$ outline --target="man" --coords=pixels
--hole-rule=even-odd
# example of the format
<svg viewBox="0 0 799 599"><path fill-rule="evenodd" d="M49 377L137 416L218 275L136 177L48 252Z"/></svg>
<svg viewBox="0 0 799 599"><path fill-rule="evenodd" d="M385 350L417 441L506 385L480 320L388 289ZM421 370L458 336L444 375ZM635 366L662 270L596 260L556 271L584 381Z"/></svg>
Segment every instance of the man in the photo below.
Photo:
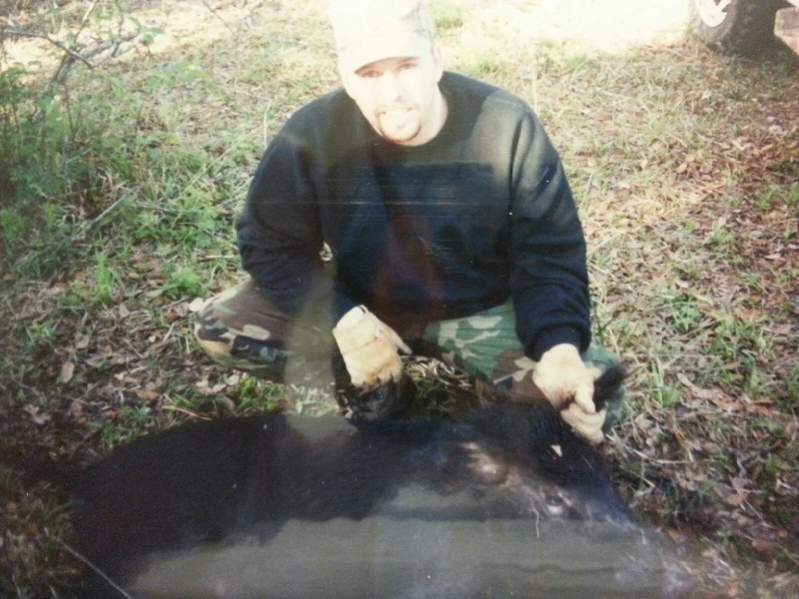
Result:
<svg viewBox="0 0 799 599"><path fill-rule="evenodd" d="M294 114L268 148L254 177L238 227L238 247L251 280L208 301L195 328L200 345L214 358L274 380L295 381L314 377L333 359L339 399L357 418L387 418L402 411L402 353L425 353L453 363L516 398L544 394L576 431L592 442L602 441L606 410L597 411L592 400L594 377L613 361L603 349L591 344L584 237L561 162L534 114L522 101L492 86L444 71L425 0L332 0L330 12L343 87L311 103ZM325 243L333 253L328 264L319 255Z"/></svg>

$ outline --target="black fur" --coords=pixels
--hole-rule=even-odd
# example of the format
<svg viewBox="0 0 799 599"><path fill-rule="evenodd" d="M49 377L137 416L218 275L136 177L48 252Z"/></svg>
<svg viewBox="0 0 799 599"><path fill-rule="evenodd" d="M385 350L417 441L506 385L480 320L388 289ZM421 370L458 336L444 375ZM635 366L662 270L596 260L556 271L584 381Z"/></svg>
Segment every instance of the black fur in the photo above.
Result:
<svg viewBox="0 0 799 599"><path fill-rule="evenodd" d="M572 491L596 516L631 523L629 512L613 490L600 454L566 427L555 410L545 402L528 403L504 403L475 411L461 421L388 421L363 423L356 428L337 418L303 419L276 415L195 423L150 435L118 449L108 458L82 472L71 481L79 508L78 529L83 553L112 577L124 580L133 564L149 553L222 540L238 532L258 528L260 536L274 534L291 519L325 521L335 518L364 519L391 500L405 484L420 484L443 496L462 491L486 497L478 510L469 514L430 513L429 518L531 518L525 490L547 487ZM597 383L597 403L621 382L622 373L615 370ZM477 465L481 460L491 465L486 475ZM518 474L514 484L508 484L510 470Z"/></svg>

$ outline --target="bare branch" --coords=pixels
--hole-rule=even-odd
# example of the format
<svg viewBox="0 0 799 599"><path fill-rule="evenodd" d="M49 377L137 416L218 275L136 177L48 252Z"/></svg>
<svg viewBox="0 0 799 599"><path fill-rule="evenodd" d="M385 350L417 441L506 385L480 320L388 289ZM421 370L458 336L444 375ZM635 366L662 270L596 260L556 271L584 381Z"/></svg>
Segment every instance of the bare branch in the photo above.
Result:
<svg viewBox="0 0 799 599"><path fill-rule="evenodd" d="M86 238L94 232L112 212L116 211L119 207L131 198L131 195L127 194L121 197L108 207L100 214L87 224L84 230L80 235L73 237L73 241Z"/></svg>
<svg viewBox="0 0 799 599"><path fill-rule="evenodd" d="M42 39L57 47L74 59L82 62L91 69L94 69L94 65L83 56L60 41L53 38L46 34L36 32L17 29L0 29L0 36L18 37Z"/></svg>
<svg viewBox="0 0 799 599"><path fill-rule="evenodd" d="M62 60L59 66L45 90L51 89L53 85L64 80L70 69L75 59L69 55L65 55ZM77 31L73 34L76 41L83 31L88 23L90 16L94 11L99 0L94 0L87 9L83 16Z"/></svg>
<svg viewBox="0 0 799 599"><path fill-rule="evenodd" d="M228 31L235 35L236 31L229 25L227 21L220 16L216 8L210 5L207 0L203 0L204 5L211 13L214 16L228 29Z"/></svg>
<svg viewBox="0 0 799 599"><path fill-rule="evenodd" d="M91 15L94 11L96 7L99 0L94 0L85 13L82 19L78 30L74 37L77 37L83 30L88 22Z"/></svg>

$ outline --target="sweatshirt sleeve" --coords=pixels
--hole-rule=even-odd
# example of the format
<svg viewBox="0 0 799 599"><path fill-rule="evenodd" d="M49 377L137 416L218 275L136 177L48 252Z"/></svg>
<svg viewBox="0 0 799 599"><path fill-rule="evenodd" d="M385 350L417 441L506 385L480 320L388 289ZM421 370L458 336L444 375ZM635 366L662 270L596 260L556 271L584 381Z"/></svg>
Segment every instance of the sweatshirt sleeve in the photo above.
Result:
<svg viewBox="0 0 799 599"><path fill-rule="evenodd" d="M237 240L243 267L270 301L285 314L293 316L307 309L332 310L334 321L356 303L338 290L332 276L325 268L320 255L323 243L316 195L311 170L311 155L297 134L293 134L287 125L268 147L257 169L249 189L244 209L237 225Z"/></svg>
<svg viewBox="0 0 799 599"><path fill-rule="evenodd" d="M573 197L558 155L536 117L528 112L520 123L513 157L511 179L512 191L510 252L512 264L511 275L511 290L517 321L517 333L529 357L536 360L548 349L560 343L571 343L583 352L590 342L590 323L585 241Z"/></svg>

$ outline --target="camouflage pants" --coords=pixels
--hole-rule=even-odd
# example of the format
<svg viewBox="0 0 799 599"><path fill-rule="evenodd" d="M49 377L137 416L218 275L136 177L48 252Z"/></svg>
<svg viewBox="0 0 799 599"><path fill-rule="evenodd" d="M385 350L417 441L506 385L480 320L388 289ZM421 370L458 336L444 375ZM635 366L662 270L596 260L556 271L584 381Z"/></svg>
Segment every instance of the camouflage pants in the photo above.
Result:
<svg viewBox="0 0 799 599"><path fill-rule="evenodd" d="M195 334L200 344L210 356L224 365L248 371L254 375L274 381L307 385L325 385L333 380L332 359L338 352L331 332L334 325L329 314L302 314L289 318L268 302L250 280L207 300L196 321ZM515 314L511 301L464 318L433 322L426 327L419 338L404 340L419 354L437 358L464 370L478 380L490 384L511 397L526 398L541 395L531 379L535 361L526 357L515 331ZM617 359L598 343L592 343L582 356L585 363L602 371L617 363ZM622 390L608 402L608 425L617 420L622 402Z"/></svg>

